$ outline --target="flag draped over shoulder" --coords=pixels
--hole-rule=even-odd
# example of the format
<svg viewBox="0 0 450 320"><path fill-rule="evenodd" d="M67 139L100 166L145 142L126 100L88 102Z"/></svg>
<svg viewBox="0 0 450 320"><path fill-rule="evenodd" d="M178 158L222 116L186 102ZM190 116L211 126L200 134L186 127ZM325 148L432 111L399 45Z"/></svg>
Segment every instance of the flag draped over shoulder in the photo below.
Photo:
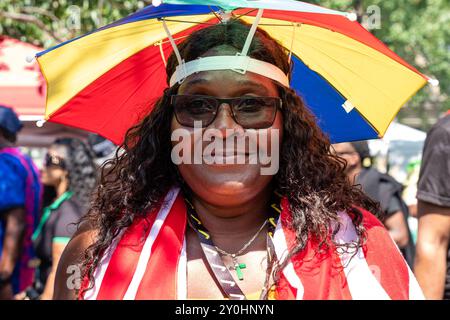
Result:
<svg viewBox="0 0 450 320"><path fill-rule="evenodd" d="M339 212L340 228L329 248L323 252L318 253L318 244L310 238L304 250L292 258L283 270L274 295L275 299L393 299L397 300L424 299L423 294L416 280L397 247L382 224L371 213L361 209L363 216L363 223L367 233L367 241L360 249L339 250L336 245L350 243L357 240L357 234L351 218L344 212ZM88 300L173 299L187 299L187 264L185 231L187 223L186 209L182 194L178 188L173 188L167 194L161 206L145 219L136 219L130 227L126 229L104 255L94 274L94 284L86 291L88 281L85 279L80 298ZM288 199L283 198L281 202L282 211L273 238L277 258L281 260L293 243L295 236L292 230L286 228L286 222L290 215Z"/></svg>

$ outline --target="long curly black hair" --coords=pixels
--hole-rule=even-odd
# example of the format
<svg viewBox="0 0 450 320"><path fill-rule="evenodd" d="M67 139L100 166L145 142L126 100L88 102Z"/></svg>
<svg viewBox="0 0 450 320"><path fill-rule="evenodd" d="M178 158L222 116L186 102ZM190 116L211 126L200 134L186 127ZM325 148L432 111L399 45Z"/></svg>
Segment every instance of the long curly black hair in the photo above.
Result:
<svg viewBox="0 0 450 320"><path fill-rule="evenodd" d="M359 236L358 247L363 244L365 237L364 229L362 225L362 214L356 207L362 207L373 212L378 212L377 206L357 188L350 185L344 172L345 160L330 153L330 140L319 128L315 118L295 92L291 89L279 86L280 96L283 101L284 136L280 152L280 168L273 181L276 189L287 196L291 207L292 217L289 227L296 231L296 245L284 261L277 261L274 267L276 276L290 258L302 250L310 237L319 239L320 247L326 249L329 243L329 235L333 232L331 225L338 221L337 211L345 210L350 213ZM134 219L147 215L171 187L182 182L176 167L171 160L171 131L170 124L174 111L169 102L169 96L177 93L178 85L165 90L163 96L158 100L145 118L137 125L128 131L124 142L112 160L104 165L94 204L85 220L98 231L97 240L87 249L83 266L92 287L93 274L104 252L123 229L131 225ZM237 20L226 24L219 24L196 31L178 46L181 55L186 62L196 59L211 49L223 45L227 45L241 50L245 42L250 26ZM249 50L249 56L276 65L287 74L291 73L288 55L282 46L269 36L265 31L258 29ZM166 70L168 80L172 76L178 63L173 53L168 60Z"/></svg>
<svg viewBox="0 0 450 320"><path fill-rule="evenodd" d="M67 137L56 139L52 144L52 146L62 147L65 151L64 162L68 175L68 190L73 192L72 200L77 203L77 204L83 213L88 211L91 205L92 195L97 183L97 174L94 159L95 157L92 150L81 140L77 138Z"/></svg>

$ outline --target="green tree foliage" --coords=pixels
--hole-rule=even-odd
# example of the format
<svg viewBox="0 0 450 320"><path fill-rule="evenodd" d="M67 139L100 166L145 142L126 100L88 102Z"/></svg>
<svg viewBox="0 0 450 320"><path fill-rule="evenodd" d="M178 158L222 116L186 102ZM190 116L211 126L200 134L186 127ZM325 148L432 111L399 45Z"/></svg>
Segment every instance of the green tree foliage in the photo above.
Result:
<svg viewBox="0 0 450 320"><path fill-rule="evenodd" d="M450 43L450 0L314 0L308 2L343 11L353 11L357 13L360 22L369 30L403 58L428 76L438 79L440 83L439 87L428 86L420 91L399 114L400 120L410 118L420 119L420 123L409 123L425 129L434 122L441 112L449 109L448 93L450 92ZM0 0L0 33L41 46L48 47L88 32L121 18L149 4L150 0L141 1L105 0L54 0Z"/></svg>
<svg viewBox="0 0 450 320"><path fill-rule="evenodd" d="M98 0L57 0L53 1L45 0L0 0L0 32L9 36L38 45L49 47L58 43L86 33L119 19L151 3L151 1Z"/></svg>

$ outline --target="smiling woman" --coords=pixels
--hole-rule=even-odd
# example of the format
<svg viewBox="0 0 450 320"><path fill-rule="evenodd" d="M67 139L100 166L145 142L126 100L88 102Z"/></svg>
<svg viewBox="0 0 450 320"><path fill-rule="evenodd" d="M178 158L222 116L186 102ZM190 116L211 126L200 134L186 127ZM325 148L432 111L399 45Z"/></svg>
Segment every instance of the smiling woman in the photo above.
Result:
<svg viewBox="0 0 450 320"><path fill-rule="evenodd" d="M255 299L349 299L374 298L397 299L420 298L421 294L414 278L383 226L370 211L377 214L377 206L358 189L350 185L343 170L343 160L329 152L330 142L318 127L313 116L296 93L287 86L291 72L288 53L265 32L238 21L230 21L202 29L193 33L175 49L168 61L166 70L170 85L144 120L129 131L119 154L104 167L95 202L83 224L66 249L59 265L55 299ZM225 143L251 132L257 132L256 149L264 149L279 160L279 169L271 174L262 174L263 162L199 163L187 161L174 164L171 151L179 142L171 140L174 131L184 129L191 138L183 152L195 152L197 143L204 148L217 139ZM80 290L67 288L67 268L80 263L84 276ZM215 151L214 155L234 160L238 153L247 156L251 153L247 144ZM249 62L262 67L245 72L232 65L240 66L243 50ZM203 139L203 133L212 129L209 139ZM228 59L232 67L221 68ZM207 57L214 57L211 64L204 62ZM382 276L378 277L372 268L378 268Z"/></svg>

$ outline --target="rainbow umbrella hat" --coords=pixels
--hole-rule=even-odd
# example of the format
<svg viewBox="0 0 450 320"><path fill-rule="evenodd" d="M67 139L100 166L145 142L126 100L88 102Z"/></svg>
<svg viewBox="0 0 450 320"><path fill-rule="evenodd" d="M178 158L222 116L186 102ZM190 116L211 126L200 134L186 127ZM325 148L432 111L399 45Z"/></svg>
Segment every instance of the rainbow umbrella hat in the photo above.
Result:
<svg viewBox="0 0 450 320"><path fill-rule="evenodd" d="M178 44L191 33L202 28L231 19L240 19L250 24L257 23L290 52L293 69L290 85L302 98L315 115L322 130L329 135L332 142L341 142L382 137L391 122L405 102L430 80L404 61L357 22L352 15L293 0L193 0L164 0L158 1L125 18L82 36L63 43L38 54L37 59L47 82L47 99L45 116L47 120L95 132L118 144L122 142L126 131L150 111L154 101L161 96L167 85L165 66L166 58L174 51L168 35Z"/></svg>

